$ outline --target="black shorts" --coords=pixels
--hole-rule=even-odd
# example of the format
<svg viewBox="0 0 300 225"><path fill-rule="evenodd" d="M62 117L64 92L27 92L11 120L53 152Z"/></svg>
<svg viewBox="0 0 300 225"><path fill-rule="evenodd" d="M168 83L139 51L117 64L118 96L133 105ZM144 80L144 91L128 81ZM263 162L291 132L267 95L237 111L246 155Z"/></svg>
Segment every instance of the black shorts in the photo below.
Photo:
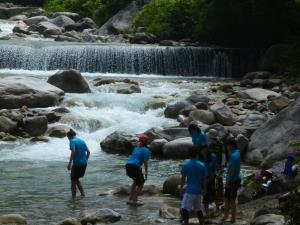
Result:
<svg viewBox="0 0 300 225"><path fill-rule="evenodd" d="M241 180L237 181L234 181L230 182L230 183L229 187L226 187L225 190L224 198L230 201L235 201L237 196L238 190L240 188L241 184Z"/></svg>
<svg viewBox="0 0 300 225"><path fill-rule="evenodd" d="M216 192L215 183L215 179L210 180L207 184L207 192L204 196L203 194L203 204L208 204L214 202L216 199Z"/></svg>
<svg viewBox="0 0 300 225"><path fill-rule="evenodd" d="M144 185L145 181L145 180L144 176L142 172L142 168L136 165L132 164L126 164L126 170L127 176L134 180L135 184L140 187Z"/></svg>
<svg viewBox="0 0 300 225"><path fill-rule="evenodd" d="M73 181L77 181L85 175L85 173L87 165L79 166L74 166L73 164L71 171L71 180Z"/></svg>

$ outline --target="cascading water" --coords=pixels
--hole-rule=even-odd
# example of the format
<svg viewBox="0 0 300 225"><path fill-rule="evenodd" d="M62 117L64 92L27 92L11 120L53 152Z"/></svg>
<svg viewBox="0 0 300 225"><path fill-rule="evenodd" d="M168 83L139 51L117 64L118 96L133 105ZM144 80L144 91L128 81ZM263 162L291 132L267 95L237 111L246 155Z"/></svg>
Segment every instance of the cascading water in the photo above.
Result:
<svg viewBox="0 0 300 225"><path fill-rule="evenodd" d="M257 53L250 51L241 58L240 53L247 50L240 50L204 47L170 47L131 45L108 45L66 44L50 42L28 42L15 45L17 43L5 42L0 44L0 69L46 70L69 69L77 69L83 72L100 73L146 74L194 76L232 77L255 69L257 64L254 55L257 57Z"/></svg>

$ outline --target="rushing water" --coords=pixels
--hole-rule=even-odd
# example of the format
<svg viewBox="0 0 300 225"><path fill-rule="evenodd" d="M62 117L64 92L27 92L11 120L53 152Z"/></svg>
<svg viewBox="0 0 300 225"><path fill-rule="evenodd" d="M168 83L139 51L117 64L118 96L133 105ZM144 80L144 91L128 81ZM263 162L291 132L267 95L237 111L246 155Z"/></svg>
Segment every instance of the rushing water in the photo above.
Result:
<svg viewBox="0 0 300 225"><path fill-rule="evenodd" d="M16 23L12 21L2 20L0 20L0 37L2 37L12 33L12 31Z"/></svg>
<svg viewBox="0 0 300 225"><path fill-rule="evenodd" d="M99 193L106 192L121 185L128 184L130 180L125 176L124 165L126 157L107 154L101 151L99 144L107 135L117 130L135 133L140 133L152 127L158 127L176 125L176 121L164 118L162 109L145 111L145 106L155 100L152 96L161 96L166 97L167 101L175 101L170 95L176 92L183 98L188 95L191 90L206 90L206 82L195 82L191 80L182 80L180 84L177 80L156 77L148 78L136 78L141 84L143 94L123 95L113 93L109 87L93 87L92 80L101 74L85 74L93 90L91 94L67 94L61 106L66 106L71 110L71 114L62 119L62 123L76 127L79 133L78 135L87 141L92 153L86 176L83 180L88 195L84 200L70 201L69 174L66 169L69 153L67 139L51 138L50 143L31 143L27 140L16 143L0 142L0 214L13 213L19 213L28 218L30 224L39 225L55 224L65 218L78 215L83 209L95 209L105 207L111 208L122 214L122 220L118 224L156 224L155 221L158 217L158 209L161 204L166 203L178 206L178 200L165 197L144 197L146 205L137 209L127 206L125 198L110 196L98 196ZM165 179L170 175L178 173L178 161L165 161L151 160L150 173L148 184L155 184L160 188ZM44 74L35 71L35 76L45 79ZM11 73L23 74L23 71L11 71ZM9 71L0 71L7 75ZM175 222L169 221L170 225Z"/></svg>

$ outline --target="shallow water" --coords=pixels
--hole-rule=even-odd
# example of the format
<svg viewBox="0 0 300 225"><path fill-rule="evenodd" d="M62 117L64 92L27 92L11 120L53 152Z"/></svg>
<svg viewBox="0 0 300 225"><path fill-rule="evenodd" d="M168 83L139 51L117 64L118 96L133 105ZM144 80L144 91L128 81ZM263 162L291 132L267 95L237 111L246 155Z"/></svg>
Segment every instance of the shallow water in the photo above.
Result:
<svg viewBox="0 0 300 225"><path fill-rule="evenodd" d="M118 224L156 224L160 204L167 203L177 206L179 204L178 200L165 197L143 197L146 205L137 209L126 205L126 199L114 196L98 196L99 194L129 183L129 179L125 176L124 165L126 157L107 154L101 151L99 143L108 135L116 130L137 133L143 132L153 127L159 127L177 125L176 121L164 118L162 109L145 111L145 106L155 100L152 96L163 96L169 102L175 101L174 97L169 96L173 93L181 93L177 99L186 97L191 90L205 90L207 86L207 81L197 81L186 79L174 82L174 78L146 77L134 78L140 82L143 94L123 95L113 93L110 86L94 88L91 81L102 74L85 74L93 90L91 94L67 94L61 106L66 106L71 110L71 114L64 117L60 122L75 127L79 136L86 140L92 153L87 172L83 181L88 196L83 200L78 199L74 202L70 202L69 174L66 168L69 156L68 143L67 139L51 138L50 143L31 143L27 140L16 143L10 143L0 142L0 214L19 213L26 217L30 224L55 224L66 217L77 216L83 209L94 209L106 207L113 209L122 214L122 220ZM177 174L180 162L176 161L163 161L151 160L150 173L148 183L162 187L163 181L170 175ZM48 74L43 72L33 72L29 74L45 79ZM2 75L22 74L22 71L0 71ZM171 225L175 221L169 221Z"/></svg>

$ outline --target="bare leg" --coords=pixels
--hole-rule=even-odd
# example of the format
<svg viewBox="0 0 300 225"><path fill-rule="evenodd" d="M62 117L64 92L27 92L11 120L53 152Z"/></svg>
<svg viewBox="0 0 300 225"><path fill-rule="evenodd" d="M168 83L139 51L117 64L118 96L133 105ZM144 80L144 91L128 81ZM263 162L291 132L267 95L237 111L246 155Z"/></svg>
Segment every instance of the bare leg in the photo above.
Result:
<svg viewBox="0 0 300 225"><path fill-rule="evenodd" d="M76 196L76 185L77 181L71 181L71 188L72 198L75 198Z"/></svg>
<svg viewBox="0 0 300 225"><path fill-rule="evenodd" d="M131 201L135 200L134 199L134 198L136 191L136 187L137 187L134 181L131 187L131 191L129 199Z"/></svg>
<svg viewBox="0 0 300 225"><path fill-rule="evenodd" d="M135 194L133 198L133 201L137 202L138 201L138 197L140 194L143 188L143 184L142 186L137 186L137 190L136 188Z"/></svg>
<svg viewBox="0 0 300 225"><path fill-rule="evenodd" d="M209 217L209 204L207 203L204 204L205 217Z"/></svg>
<svg viewBox="0 0 300 225"><path fill-rule="evenodd" d="M77 184L77 186L81 194L81 197L85 197L85 195L83 187L80 181L78 179Z"/></svg>
<svg viewBox="0 0 300 225"><path fill-rule="evenodd" d="M225 199L224 210L224 215L223 219L224 221L228 219L230 207L230 203L228 199Z"/></svg>
<svg viewBox="0 0 300 225"><path fill-rule="evenodd" d="M235 223L236 219L236 205L235 201L233 201L230 203L231 207L231 216L232 214L231 218L231 222L234 223Z"/></svg>

